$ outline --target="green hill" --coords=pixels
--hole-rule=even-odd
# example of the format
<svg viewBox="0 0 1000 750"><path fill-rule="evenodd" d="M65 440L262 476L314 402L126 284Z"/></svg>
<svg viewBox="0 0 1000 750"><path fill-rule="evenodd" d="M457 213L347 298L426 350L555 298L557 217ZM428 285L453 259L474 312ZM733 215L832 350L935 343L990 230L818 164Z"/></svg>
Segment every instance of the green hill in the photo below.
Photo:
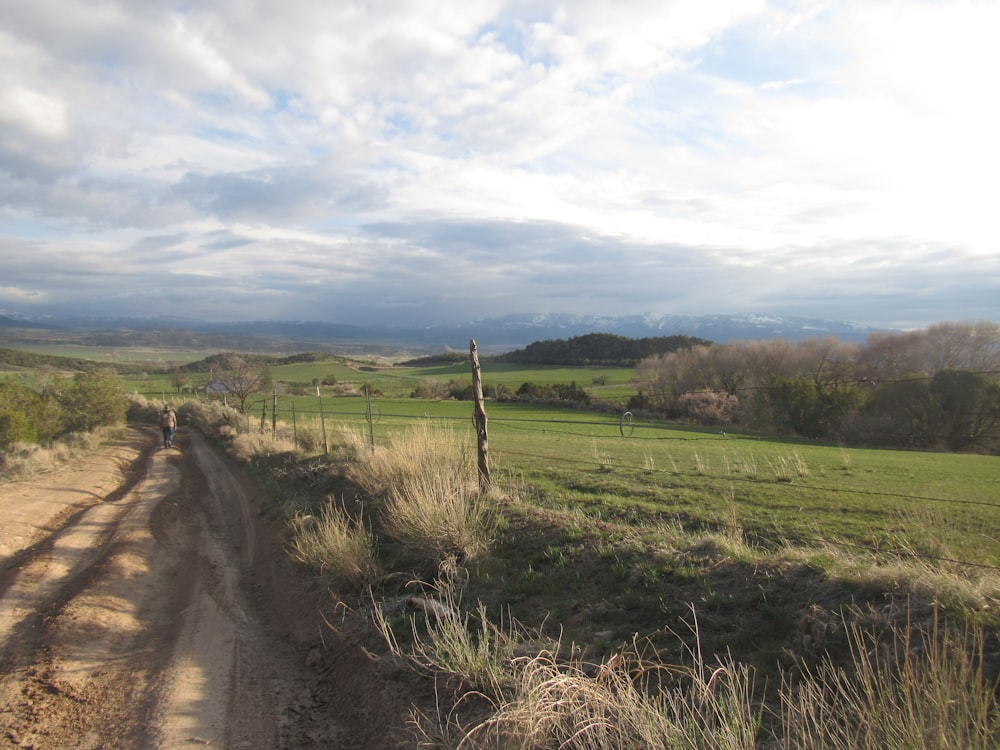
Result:
<svg viewBox="0 0 1000 750"><path fill-rule="evenodd" d="M633 366L646 357L700 345L710 345L712 341L683 335L634 339L609 333L594 333L567 339L548 340L532 343L524 349L488 358L495 362L532 365L565 365Z"/></svg>

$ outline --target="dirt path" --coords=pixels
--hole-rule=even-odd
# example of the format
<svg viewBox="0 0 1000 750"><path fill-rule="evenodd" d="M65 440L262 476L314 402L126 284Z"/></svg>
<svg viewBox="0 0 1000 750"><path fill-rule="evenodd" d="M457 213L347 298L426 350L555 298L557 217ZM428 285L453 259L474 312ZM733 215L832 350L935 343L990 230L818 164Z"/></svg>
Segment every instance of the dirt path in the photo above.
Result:
<svg viewBox="0 0 1000 750"><path fill-rule="evenodd" d="M396 746L395 735L405 722L405 707L384 690L371 657L347 635L330 630L319 614L320 592L309 592L287 564L274 529L260 518L253 489L226 457L193 432L181 432L176 450L161 449L154 429L132 428L124 439L60 471L22 482L0 483L0 748L352 748Z"/></svg>

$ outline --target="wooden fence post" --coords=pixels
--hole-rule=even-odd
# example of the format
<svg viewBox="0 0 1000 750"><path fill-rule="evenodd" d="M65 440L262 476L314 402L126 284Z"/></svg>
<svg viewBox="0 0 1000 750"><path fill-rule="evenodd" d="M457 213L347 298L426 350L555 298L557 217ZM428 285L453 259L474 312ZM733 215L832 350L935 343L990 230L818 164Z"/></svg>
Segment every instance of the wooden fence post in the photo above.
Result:
<svg viewBox="0 0 1000 750"><path fill-rule="evenodd" d="M370 389L366 387L364 390L366 398L366 420L368 424L370 441L370 447L373 453L375 450L375 445L373 429L373 415L371 401L371 394Z"/></svg>
<svg viewBox="0 0 1000 750"><path fill-rule="evenodd" d="M325 417L323 407L323 401L322 397L319 393L319 389L317 386L317 391L321 421L324 449L324 455L329 455L329 446L325 421Z"/></svg>
<svg viewBox="0 0 1000 750"><path fill-rule="evenodd" d="M473 338L470 342L470 355L473 379L473 390L475 402L474 413L474 418L477 436L478 452L478 466L479 488L481 493L487 492L491 483L488 461L488 444L487 417L484 404L480 365L478 357L476 342Z"/></svg>

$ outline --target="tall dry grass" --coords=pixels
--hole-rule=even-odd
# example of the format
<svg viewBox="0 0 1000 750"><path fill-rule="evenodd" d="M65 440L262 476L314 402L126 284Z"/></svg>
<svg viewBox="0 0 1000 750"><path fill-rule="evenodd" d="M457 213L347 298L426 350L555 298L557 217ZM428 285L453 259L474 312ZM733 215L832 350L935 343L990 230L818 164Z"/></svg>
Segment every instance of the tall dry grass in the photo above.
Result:
<svg viewBox="0 0 1000 750"><path fill-rule="evenodd" d="M411 660L422 668L458 676L469 690L431 716L416 712L413 721L427 746L475 750L617 750L621 748L743 750L764 747L792 750L910 750L914 748L986 750L1000 746L1000 711L997 704L997 683L986 678L983 632L972 629L957 633L934 621L928 626L890 629L880 638L856 625L846 625L850 643L847 664L835 665L829 656L814 670L802 666L784 674L779 691L780 708L772 708L755 688L753 670L728 658L709 664L696 644L685 663L671 664L641 653L635 643L599 664L588 664L577 658L561 658L559 643L526 656L521 631L491 626L481 603L475 616L463 615L455 599L444 596L443 614L415 618L410 649L402 649L385 617L377 617L379 628L394 654ZM459 706L471 697L488 706L474 721L464 721L452 705Z"/></svg>
<svg viewBox="0 0 1000 750"><path fill-rule="evenodd" d="M252 432L235 435L232 444L232 449L235 456L245 462L256 455L270 455L296 452L296 444L290 437L276 436L270 433Z"/></svg>
<svg viewBox="0 0 1000 750"><path fill-rule="evenodd" d="M373 584L379 576L379 568L376 559L376 546L374 536L364 523L363 518L353 517L345 510L328 501L320 516L302 515L296 516L291 525L294 532L290 542L291 556L297 561L317 570L322 577L339 588L357 592Z"/></svg>
<svg viewBox="0 0 1000 750"><path fill-rule="evenodd" d="M929 627L898 630L881 637L856 625L848 627L852 663L846 667L834 665L828 658L818 669L807 670L804 679L787 681L782 690L783 737L781 747L790 750L904 750L919 748L931 750L995 750L1000 744L1000 709L997 704L997 682L987 679L984 669L984 634L973 627L956 633L942 626L936 616Z"/></svg>
<svg viewBox="0 0 1000 750"><path fill-rule="evenodd" d="M362 447L363 437L354 433L353 459L346 468L347 476L375 500L378 510L379 528L383 533L428 560L439 564L449 559L466 560L472 559L487 549L492 538L495 524L494 499L479 492L475 458L451 429L422 424L410 430L391 435L386 446Z"/></svg>
<svg viewBox="0 0 1000 750"><path fill-rule="evenodd" d="M559 641L548 641L531 655L518 656L543 639L512 624L501 628L491 623L481 602L475 615L462 614L458 602L447 593L442 596L443 607L413 621L410 650L402 649L387 620L377 612L376 622L392 652L428 670L457 675L468 688L457 704L473 697L491 708L469 724L458 718L460 712L447 708L432 716L416 713L414 723L428 746L482 750L541 750L545 748L580 750L699 748L726 750L749 750L755 747L763 709L752 698L754 688L752 670L730 660L709 666L698 649L690 652L690 664L669 666L641 655L636 644L600 664L588 664L578 657L560 658L563 647Z"/></svg>
<svg viewBox="0 0 1000 750"><path fill-rule="evenodd" d="M705 674L699 667L672 667L661 675L664 666L648 662L634 653L621 652L602 664L593 667L579 662L561 662L546 652L516 663L517 682L511 699L496 706L494 714L469 729L461 746L481 749L528 750L555 747L571 750L608 750L618 748L670 749L675 748L709 748L723 750L751 750L755 747L760 715L751 698L752 680L748 668L731 663L721 664Z"/></svg>

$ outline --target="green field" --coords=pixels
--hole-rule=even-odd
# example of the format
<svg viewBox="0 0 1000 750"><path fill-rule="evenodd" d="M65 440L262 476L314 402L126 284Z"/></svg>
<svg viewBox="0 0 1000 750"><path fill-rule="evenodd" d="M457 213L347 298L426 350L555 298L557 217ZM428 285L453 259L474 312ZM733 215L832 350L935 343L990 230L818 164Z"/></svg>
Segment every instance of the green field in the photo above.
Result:
<svg viewBox="0 0 1000 750"><path fill-rule="evenodd" d="M979 564L1000 565L1000 475L996 457L838 447L642 420L623 430L620 405L632 391L632 368L549 368L483 364L483 384L516 388L523 383L577 383L601 398L607 390L619 395L604 412L509 402L488 402L490 459L497 472L522 477L542 503L582 509L597 515L660 519L666 514L688 528L738 528L755 544L771 548L786 542L855 545L884 554L913 553ZM467 434L471 450L475 448L471 402L406 398L422 382L472 381L470 367L457 365L419 368L370 366L363 363L332 361L273 367L273 380L311 395L277 397L277 418L287 430L319 430L321 407L331 443L345 429L360 431L378 442L427 418ZM331 397L332 388L321 387L322 401L313 394L311 382L333 376L339 385L366 386L383 394L369 403L363 396ZM256 396L247 416L247 430L272 423L272 396ZM127 381L129 390L170 399L169 380L166 376Z"/></svg>
<svg viewBox="0 0 1000 750"><path fill-rule="evenodd" d="M382 366L360 362L332 360L328 362L316 362L274 366L271 370L273 381L284 384L290 390L310 388L314 382L334 378L339 384L369 385L385 397L396 398L409 396L418 385L429 382L447 383L451 381L471 382L471 366L404 367L400 366ZM514 391L524 383L576 383L595 396L610 400L626 400L634 391L634 368L590 367L520 367L515 365L485 363L482 368L484 390L488 392L495 386L502 385ZM174 391L169 374L152 372L145 377L127 379L128 390L153 395ZM203 385L207 377L204 373L191 376L192 385ZM323 392L332 393L325 386Z"/></svg>
<svg viewBox="0 0 1000 750"><path fill-rule="evenodd" d="M593 367L523 367L484 361L482 369L485 393L498 384L514 391L523 383L576 383L606 404L603 411L488 401L490 462L497 474L518 477L542 505L580 510L596 517L630 517L641 523L671 519L689 529L738 529L750 542L767 550L785 543L850 545L882 555L915 554L959 563L1000 566L1000 477L996 457L851 448L697 428L642 419L623 430L623 405L634 391L633 368ZM309 395L256 395L251 404L244 429L255 431L271 425L274 404L284 432L320 431L321 408L331 445L345 429L361 433L378 443L427 419L465 434L474 451L471 402L408 398L420 383L471 382L471 368L465 364L428 367L387 366L335 357L328 361L274 366L271 373L280 393ZM75 347L63 353L103 361L149 361L151 373L126 379L126 390L155 399L178 400L169 372L155 370L161 353L146 351L111 352ZM358 393L363 387L381 395L369 401L359 395L333 396L337 393ZM170 353L171 361L197 359L205 353ZM332 379L338 385L320 387L322 399L316 396L314 382ZM207 375L193 374L189 385L204 385Z"/></svg>
<svg viewBox="0 0 1000 750"><path fill-rule="evenodd" d="M502 503L488 553L467 563L463 595L487 605L490 617L557 632L565 643L582 644L595 659L639 638L666 663L684 664L695 646L710 656L727 655L758 670L770 692L803 663L821 655L800 637L838 619L898 628L925 627L938 615L985 626L992 645L997 631L1000 558L1000 467L997 456L865 449L624 416L623 405L635 387L631 368L522 368L485 362L482 369L487 394L493 385L576 383L604 402L600 410L487 399L489 463ZM380 501L342 483L362 455L338 449L348 435L382 448L422 424L453 432L467 461L473 486L477 444L470 401L409 398L415 387L430 382L471 382L471 368L462 365L410 368L338 360L273 367L276 394L254 395L233 445L267 497L266 512L285 519L322 513L330 501L375 510ZM393 597L439 574L384 537L379 543L380 596ZM207 395L174 394L169 373L127 378L127 390L178 404ZM828 632L822 648L844 655L847 647L843 629ZM988 674L1000 671L1000 657L990 651ZM310 447L305 455L292 452L289 439ZM205 375L192 375L189 385L203 385ZM381 396L357 395L363 385ZM283 441L271 441L272 421ZM312 382L333 379L337 384L317 387ZM698 631L688 630L696 614Z"/></svg>
<svg viewBox="0 0 1000 750"><path fill-rule="evenodd" d="M522 477L543 504L579 508L599 516L662 520L665 513L689 529L739 527L752 543L771 548L783 543L859 545L888 555L912 552L980 564L1000 565L1000 476L996 457L837 447L638 421L632 431L622 429L620 415L506 403L487 404L490 458L497 472ZM383 399L373 402L372 434L376 443L384 442L390 432L408 429L420 418L430 418L466 435L472 451L475 445L470 403ZM326 400L324 410L331 437L344 428L368 432L364 399ZM318 418L318 409L296 406L299 423Z"/></svg>

